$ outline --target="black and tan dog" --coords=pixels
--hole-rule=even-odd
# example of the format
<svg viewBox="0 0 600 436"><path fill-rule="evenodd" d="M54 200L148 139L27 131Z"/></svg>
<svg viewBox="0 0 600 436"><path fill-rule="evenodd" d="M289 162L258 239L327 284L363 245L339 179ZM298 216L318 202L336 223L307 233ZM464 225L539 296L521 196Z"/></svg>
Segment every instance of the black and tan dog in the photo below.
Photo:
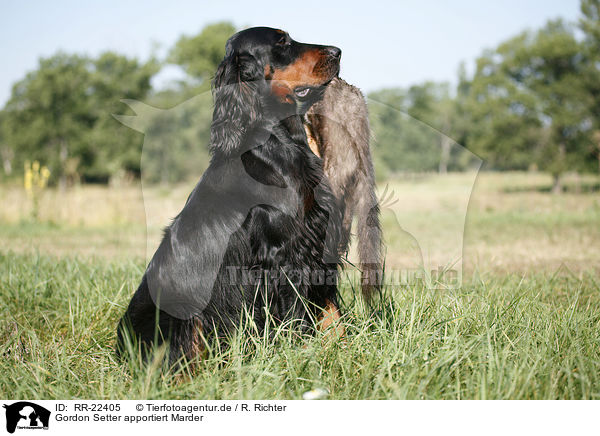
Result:
<svg viewBox="0 0 600 436"><path fill-rule="evenodd" d="M310 151L302 118L311 105L323 97L324 87L338 75L341 51L335 47L298 43L283 31L267 28L251 28L233 35L226 44L226 56L218 68L214 82L215 105L211 130L212 158L209 167L190 195L183 209L167 229L118 328L118 349L123 351L126 337L132 336L145 346L169 342L169 362L174 363L181 357L194 358L209 337L226 335L236 328L242 318L249 315L260 332L270 322L279 323L298 319L304 330L309 330L319 318L325 325L339 317L337 279L341 241L343 206L337 199L323 174L323 161Z"/></svg>

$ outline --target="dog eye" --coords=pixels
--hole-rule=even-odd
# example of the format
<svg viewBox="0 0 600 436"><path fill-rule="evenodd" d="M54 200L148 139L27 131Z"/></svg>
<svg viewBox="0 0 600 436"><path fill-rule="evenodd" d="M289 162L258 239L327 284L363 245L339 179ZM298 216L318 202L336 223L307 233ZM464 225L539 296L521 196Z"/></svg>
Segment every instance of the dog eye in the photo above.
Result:
<svg viewBox="0 0 600 436"><path fill-rule="evenodd" d="M296 96L301 97L305 97L309 94L310 90L310 88L297 88L295 91Z"/></svg>
<svg viewBox="0 0 600 436"><path fill-rule="evenodd" d="M290 45L290 43L286 35L284 35L277 41L276 45L281 46L285 46Z"/></svg>

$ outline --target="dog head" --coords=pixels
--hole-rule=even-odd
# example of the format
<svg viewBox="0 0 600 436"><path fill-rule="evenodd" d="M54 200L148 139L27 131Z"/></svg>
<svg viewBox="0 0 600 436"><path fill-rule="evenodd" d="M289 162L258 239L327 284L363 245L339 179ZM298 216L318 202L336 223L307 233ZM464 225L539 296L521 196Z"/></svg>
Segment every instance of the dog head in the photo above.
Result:
<svg viewBox="0 0 600 436"><path fill-rule="evenodd" d="M294 40L284 31L265 27L257 27L244 30L234 35L227 41L225 58L218 67L213 84L215 103L212 128L212 145L226 150L235 148L244 132L266 113L281 119L293 114L303 114L317 101L321 98L324 88L339 72L341 50L336 47L301 43Z"/></svg>

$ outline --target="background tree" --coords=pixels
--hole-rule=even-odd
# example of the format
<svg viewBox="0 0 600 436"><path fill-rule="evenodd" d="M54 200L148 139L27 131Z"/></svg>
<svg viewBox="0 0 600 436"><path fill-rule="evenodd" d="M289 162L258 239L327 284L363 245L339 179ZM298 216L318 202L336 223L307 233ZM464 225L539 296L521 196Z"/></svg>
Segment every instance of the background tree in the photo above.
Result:
<svg viewBox="0 0 600 436"><path fill-rule="evenodd" d="M196 36L182 36L169 53L167 61L181 66L188 75L181 88L166 89L152 95L149 100L149 104L161 110L145 110L146 118L144 122L145 136L143 155L143 180L153 183L171 183L199 177L207 166L209 160L208 147L210 139L210 124L212 116L212 97L210 93L210 82L219 64L224 59L226 42L236 31L235 27L226 21L207 25Z"/></svg>
<svg viewBox="0 0 600 436"><path fill-rule="evenodd" d="M89 99L91 74L89 68L89 59L81 56L60 53L50 58L41 59L37 70L29 74L21 81L14 85L11 97L6 106L6 130L9 142L21 163L28 159L37 159L49 166L52 174L58 175L62 186L66 183L65 169L68 159L82 153L85 142L84 135L91 130L96 119L92 112Z"/></svg>
<svg viewBox="0 0 600 436"><path fill-rule="evenodd" d="M560 175L568 170L589 170L591 134L590 95L581 79L586 64L581 45L574 36L572 27L559 20L549 22L537 32L525 32L500 45L495 51L487 53L478 60L476 73L471 88L471 107L474 113L474 122L470 145L497 167L503 169L524 167L529 162L534 163L554 176L553 192L561 191Z"/></svg>
<svg viewBox="0 0 600 436"><path fill-rule="evenodd" d="M125 99L140 100L146 98L151 89L151 78L158 71L159 63L154 59L144 63L112 52L107 52L100 55L92 64L90 104L96 120L88 138L90 160L84 164L85 176L89 179L93 177L100 180L105 179L120 172L138 175L140 171L140 155L142 139L139 134L123 125L113 118L112 114L122 112L123 106L120 100Z"/></svg>
<svg viewBox="0 0 600 436"><path fill-rule="evenodd" d="M452 95L450 86L447 82L440 83L428 82L410 87L408 91L408 114L418 120L426 124L439 132L437 136L439 147L439 160L438 169L439 173L444 174L448 171L449 167L454 170L463 169L468 162L461 162L458 158L463 156L457 148L452 154L452 148L455 143L464 139L467 120L465 111L463 106L465 93L463 91L465 83L461 77L456 95Z"/></svg>
<svg viewBox="0 0 600 436"><path fill-rule="evenodd" d="M152 103L158 107L167 109L154 109L136 112L145 118L143 122L143 127L145 134L142 158L142 178L145 182L156 183L170 183L199 178L208 165L209 161L208 147L210 139L210 128L212 117L212 96L210 92L203 92L183 102L171 107L166 103L171 100L171 96L164 94L160 95L166 99L153 98Z"/></svg>
<svg viewBox="0 0 600 436"><path fill-rule="evenodd" d="M380 90L369 94L369 116L374 139L372 143L373 154L378 178L385 178L388 173L407 172L436 171L439 165L440 150L439 145L439 134L426 124L408 116L409 103L408 92L400 88Z"/></svg>
<svg viewBox="0 0 600 436"><path fill-rule="evenodd" d="M189 76L191 80L189 84L195 87L201 86L204 90L208 88L210 80L213 77L217 67L224 57L226 40L236 32L236 28L229 22L219 22L205 26L200 33L194 36L182 36L171 50L167 61L181 66Z"/></svg>
<svg viewBox="0 0 600 436"><path fill-rule="evenodd" d="M532 163L532 151L539 146L541 131L541 124L536 111L537 99L535 95L521 88L504 73L497 54L492 51L487 51L477 60L475 75L469 87L469 95L466 105L471 120L466 138L466 143L469 149L484 159L488 167L499 170L526 170ZM520 45L520 39L511 42Z"/></svg>
<svg viewBox="0 0 600 436"><path fill-rule="evenodd" d="M14 85L11 97L5 108L5 130L6 139L19 163L29 160L38 160L49 167L54 177L58 177L59 184L64 187L69 179L80 177L90 181L105 181L120 170L139 171L139 152L142 138L123 126L111 117L111 113L117 111L120 98L144 98L150 88L150 78L157 68L153 61L143 65L115 53L105 53L95 60L83 56L60 53L49 58L41 59L37 70L29 74L21 81Z"/></svg>
<svg viewBox="0 0 600 436"><path fill-rule="evenodd" d="M390 172L403 172L436 171L444 174L449 170L463 170L470 165L469 153L463 153L463 147L453 147L455 142L464 140L468 121L464 104L464 96L468 89L462 80L456 95L452 95L450 85L446 83L427 82L412 86L407 90L399 88L384 90L370 94L370 120L374 135L373 152L379 168L384 167Z"/></svg>
<svg viewBox="0 0 600 436"><path fill-rule="evenodd" d="M600 172L600 0L582 0L581 5L582 16L579 22L579 26L584 35L583 45L583 53L587 62L586 66L582 79L589 94L591 99L591 111L593 122L594 133L592 138L595 144L595 152L597 156L598 171Z"/></svg>
<svg viewBox="0 0 600 436"><path fill-rule="evenodd" d="M6 111L0 111L0 159L2 163L2 168L5 175L9 176L12 174L14 154L14 149L10 145L7 135L6 130Z"/></svg>
<svg viewBox="0 0 600 436"><path fill-rule="evenodd" d="M452 145L452 140L447 136L451 129L454 106L454 101L450 95L448 83L437 84L432 82L425 82L424 84L411 86L408 91L408 114L413 117L440 131L439 139L440 149L440 155L438 169L440 173L446 173L450 156L450 149Z"/></svg>
<svg viewBox="0 0 600 436"><path fill-rule="evenodd" d="M587 45L590 49L595 51L596 59L600 56L599 52L600 50L600 0L582 0L580 6L582 16L579 21L579 25L582 31L584 32Z"/></svg>

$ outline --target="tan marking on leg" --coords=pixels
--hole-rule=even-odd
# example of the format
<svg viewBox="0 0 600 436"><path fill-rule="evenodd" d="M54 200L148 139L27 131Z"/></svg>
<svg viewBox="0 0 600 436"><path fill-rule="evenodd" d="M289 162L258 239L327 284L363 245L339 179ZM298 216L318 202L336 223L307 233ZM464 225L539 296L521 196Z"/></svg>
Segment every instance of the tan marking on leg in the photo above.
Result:
<svg viewBox="0 0 600 436"><path fill-rule="evenodd" d="M197 357L204 358L207 351L205 345L205 339L203 333L202 325L200 320L195 319L193 322L193 329L192 346L190 352L189 358L193 359Z"/></svg>
<svg viewBox="0 0 600 436"><path fill-rule="evenodd" d="M175 378L177 383L186 382L190 381L190 376L193 376L198 369L198 359L204 359L207 355L207 349L205 345L205 340L202 327L200 320L196 319L192 321L191 344L190 348L186 356L187 360L190 362L188 370L183 370L176 374Z"/></svg>
<svg viewBox="0 0 600 436"><path fill-rule="evenodd" d="M319 330L324 331L329 329L333 330L328 331L326 335L328 337L339 338L343 338L345 334L345 330L343 326L340 321L341 317L339 309L332 303L328 300L326 300L326 305L319 317L318 322Z"/></svg>

